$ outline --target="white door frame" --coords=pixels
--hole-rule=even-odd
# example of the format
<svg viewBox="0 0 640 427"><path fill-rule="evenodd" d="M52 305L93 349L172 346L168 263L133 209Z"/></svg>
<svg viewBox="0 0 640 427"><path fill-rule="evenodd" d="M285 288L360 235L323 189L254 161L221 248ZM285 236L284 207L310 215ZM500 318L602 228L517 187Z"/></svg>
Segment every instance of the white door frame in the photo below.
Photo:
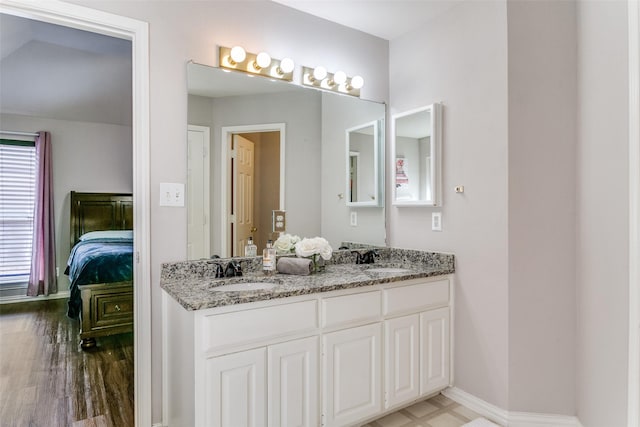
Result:
<svg viewBox="0 0 640 427"><path fill-rule="evenodd" d="M152 418L151 407L151 313L149 181L149 72L148 23L80 6L53 0L46 1L30 0L0 0L0 12L30 19L84 30L132 41L132 115L134 223L134 250L137 263L134 266L134 315L135 425L144 427L151 426Z"/></svg>
<svg viewBox="0 0 640 427"><path fill-rule="evenodd" d="M280 199L279 210L285 210L285 135L286 125L283 123L276 123L272 124L266 124L235 126L226 126L221 128L221 159L223 159L221 166L220 207L220 234L223 238L220 257L230 257L229 249L230 237L228 224L229 220L228 203L229 199L228 194L228 171L228 167L231 153L229 149L233 134L252 133L267 132L278 131L280 136Z"/></svg>
<svg viewBox="0 0 640 427"><path fill-rule="evenodd" d="M638 0L628 0L629 44L629 173L629 317L629 351L628 374L628 427L636 427L640 425L640 8Z"/></svg>
<svg viewBox="0 0 640 427"><path fill-rule="evenodd" d="M210 166L211 152L210 128L205 126L201 126L188 124L188 131L200 132L203 133L205 142L203 147L206 151L206 157L209 161L209 165L204 170L204 175L203 179L204 183L205 194L204 203L205 209L204 214L206 218L206 224L204 225L205 243L205 254L208 259L211 255L211 232L210 234L211 226L210 203L210 174L211 164ZM191 195L187 194L188 200L188 207L191 208Z"/></svg>

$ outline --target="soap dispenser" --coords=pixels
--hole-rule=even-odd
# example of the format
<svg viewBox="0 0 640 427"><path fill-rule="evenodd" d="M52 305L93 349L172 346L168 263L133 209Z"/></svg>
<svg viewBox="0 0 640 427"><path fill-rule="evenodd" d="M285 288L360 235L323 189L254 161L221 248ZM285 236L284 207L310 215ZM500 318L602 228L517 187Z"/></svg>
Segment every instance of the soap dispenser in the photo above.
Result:
<svg viewBox="0 0 640 427"><path fill-rule="evenodd" d="M249 236L246 244L244 250L245 254L244 252L245 257L253 257L257 256L257 246L255 245L253 241L252 236Z"/></svg>
<svg viewBox="0 0 640 427"><path fill-rule="evenodd" d="M266 247L263 251L263 271L265 275L271 275L275 274L276 266L276 251L273 245L273 240L268 240Z"/></svg>

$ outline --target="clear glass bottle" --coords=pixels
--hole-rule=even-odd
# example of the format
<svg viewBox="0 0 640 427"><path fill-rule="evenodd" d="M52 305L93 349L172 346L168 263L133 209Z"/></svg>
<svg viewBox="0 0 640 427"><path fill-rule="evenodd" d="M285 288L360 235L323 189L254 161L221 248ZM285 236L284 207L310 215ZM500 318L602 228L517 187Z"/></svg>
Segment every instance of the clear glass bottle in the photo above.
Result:
<svg viewBox="0 0 640 427"><path fill-rule="evenodd" d="M268 239L266 247L263 251L263 271L265 275L271 275L275 274L276 268L276 251L273 245L273 241Z"/></svg>
<svg viewBox="0 0 640 427"><path fill-rule="evenodd" d="M253 257L257 256L257 246L255 245L253 241L252 236L249 236L249 237L246 244L244 249L244 253L245 257Z"/></svg>

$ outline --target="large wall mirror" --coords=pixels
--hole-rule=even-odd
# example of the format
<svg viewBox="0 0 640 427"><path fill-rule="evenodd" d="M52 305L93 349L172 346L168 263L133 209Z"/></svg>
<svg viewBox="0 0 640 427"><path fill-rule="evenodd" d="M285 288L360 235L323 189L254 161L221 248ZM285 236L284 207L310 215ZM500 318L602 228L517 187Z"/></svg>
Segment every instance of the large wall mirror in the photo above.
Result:
<svg viewBox="0 0 640 427"><path fill-rule="evenodd" d="M382 176L380 159L384 156L380 147L381 131L381 121L373 121L346 130L346 169L347 173L346 182L346 205L353 207L379 207L382 202L380 191L383 185L381 181Z"/></svg>
<svg viewBox="0 0 640 427"><path fill-rule="evenodd" d="M317 90L286 82L270 80L190 62L187 66L188 88L188 157L187 198L188 222L188 259L208 258L215 254L224 257L243 254L243 233L252 235L260 253L267 239L275 239L279 234L272 231L272 212L277 209L286 211L286 232L304 237L324 236L336 250L342 242L384 245L386 237L384 207L362 209L345 204L347 168L345 161L345 130L367 123L384 122L385 104ZM357 225L353 225L351 212L357 208ZM379 135L377 156L385 145Z"/></svg>
<svg viewBox="0 0 640 427"><path fill-rule="evenodd" d="M440 103L426 106L392 116L392 132L393 136L392 157L394 163L393 172L393 187L392 204L396 206L441 206L441 143L442 135L441 113L442 107Z"/></svg>

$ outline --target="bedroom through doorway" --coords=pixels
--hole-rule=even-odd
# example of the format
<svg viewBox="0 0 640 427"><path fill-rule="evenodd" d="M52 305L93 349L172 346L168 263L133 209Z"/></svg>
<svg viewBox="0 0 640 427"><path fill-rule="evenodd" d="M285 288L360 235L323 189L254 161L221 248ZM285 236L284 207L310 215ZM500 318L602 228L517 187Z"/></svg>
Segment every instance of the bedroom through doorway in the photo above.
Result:
<svg viewBox="0 0 640 427"><path fill-rule="evenodd" d="M2 40L0 62L0 120L2 130L29 132L50 131L53 150L53 181L58 293L38 298L11 296L0 304L0 371L9 372L8 386L0 390L0 419L11 425L25 424L63 426L80 423L110 426L135 425L134 389L135 375L133 322L134 298L133 291L126 297L106 303L107 312L102 313L101 321L123 323L122 312L129 310L128 323L112 333L91 337L94 345L80 347L81 334L88 331L79 320L68 317L71 280L64 273L74 242L72 192L125 195L130 199L128 221L121 221L116 228L130 228L132 232L134 182L132 104L132 41L6 13L0 13L0 36ZM112 230L114 224L87 225L78 231ZM46 399L28 399L29 390L46 390ZM130 253L131 264L129 277L119 278L119 282L133 282L133 249Z"/></svg>

